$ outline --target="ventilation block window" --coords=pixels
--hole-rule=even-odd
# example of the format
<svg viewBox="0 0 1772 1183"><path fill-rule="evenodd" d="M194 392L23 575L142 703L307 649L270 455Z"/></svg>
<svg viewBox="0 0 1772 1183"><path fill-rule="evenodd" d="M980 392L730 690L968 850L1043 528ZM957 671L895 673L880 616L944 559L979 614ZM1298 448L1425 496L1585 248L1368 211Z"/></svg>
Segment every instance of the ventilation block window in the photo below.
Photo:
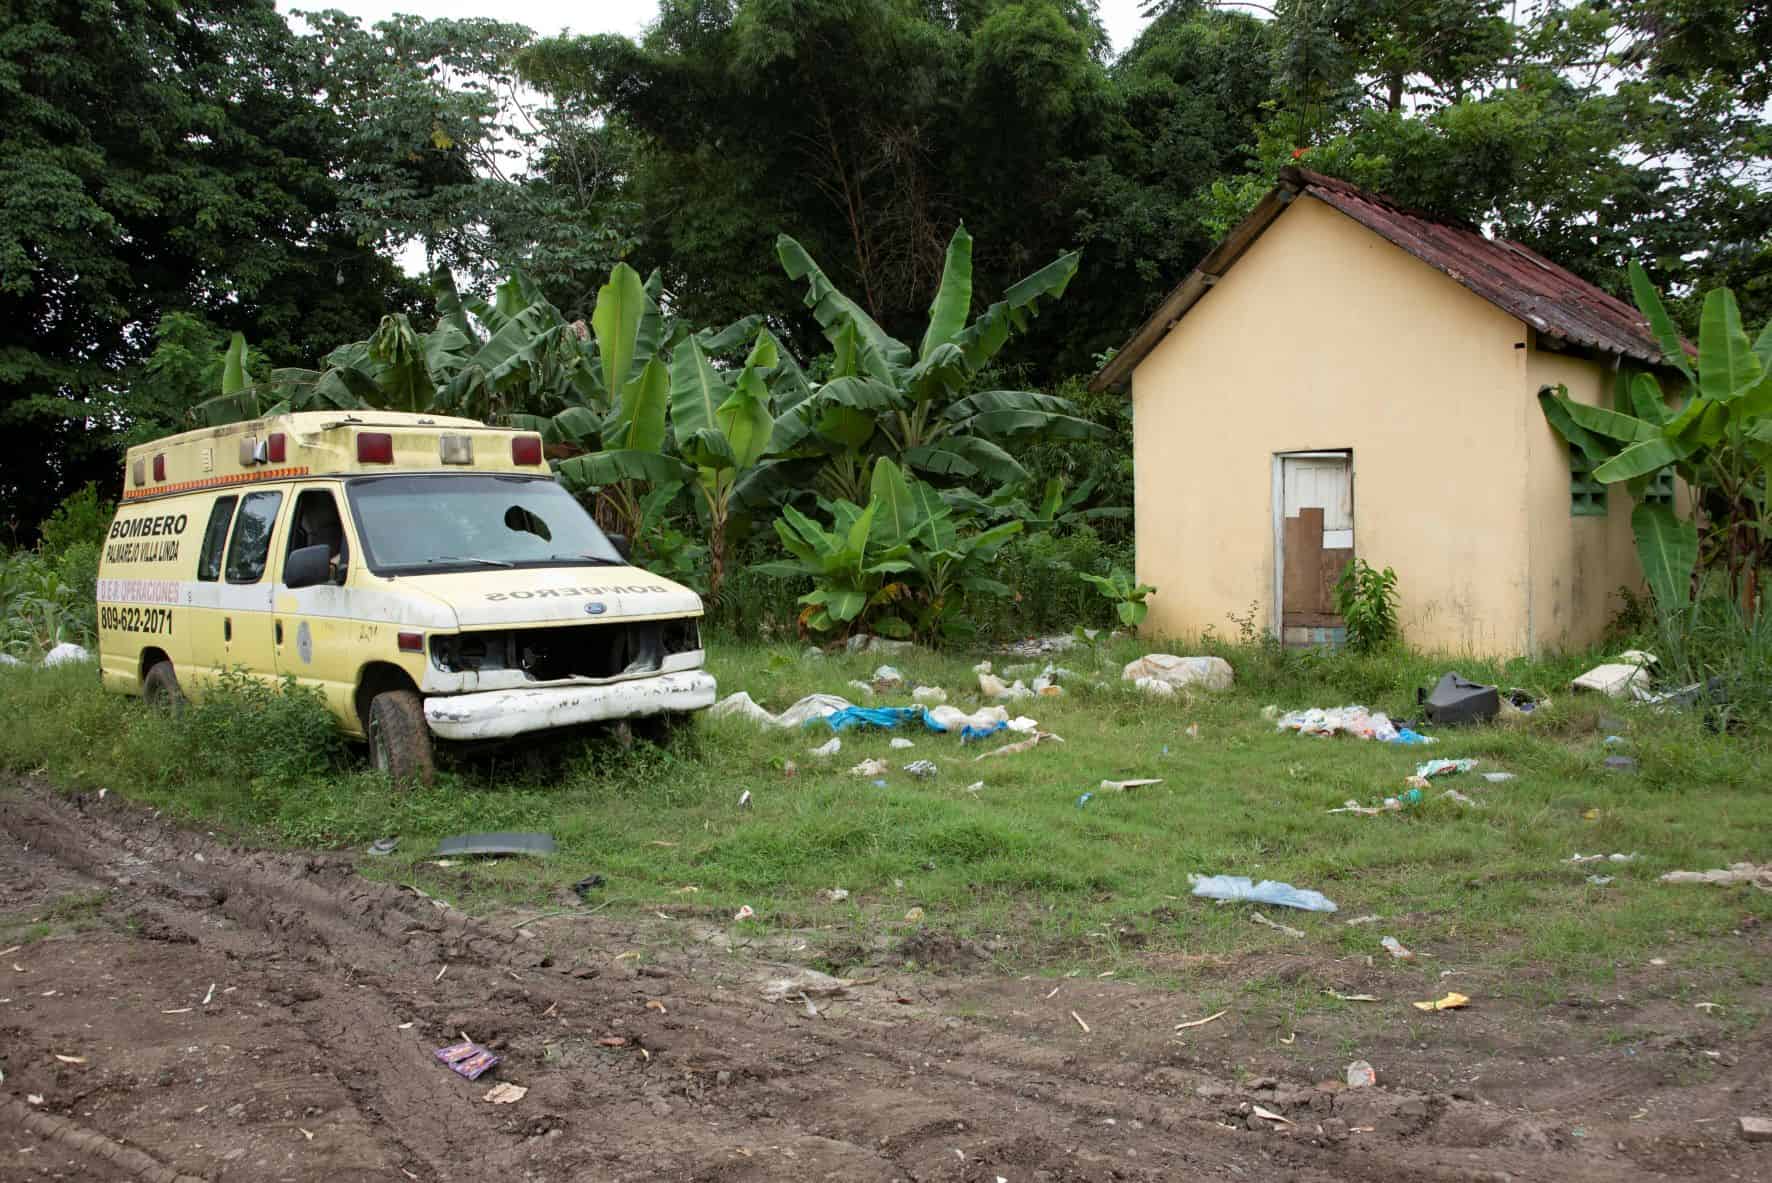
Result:
<svg viewBox="0 0 1772 1183"><path fill-rule="evenodd" d="M1607 512L1607 485L1592 478L1593 464L1579 448L1570 446L1571 485L1571 513L1575 516L1604 516Z"/></svg>
<svg viewBox="0 0 1772 1183"><path fill-rule="evenodd" d="M1674 505L1674 470L1669 467L1661 470L1652 476L1644 493L1643 500L1646 504L1658 504L1670 506Z"/></svg>

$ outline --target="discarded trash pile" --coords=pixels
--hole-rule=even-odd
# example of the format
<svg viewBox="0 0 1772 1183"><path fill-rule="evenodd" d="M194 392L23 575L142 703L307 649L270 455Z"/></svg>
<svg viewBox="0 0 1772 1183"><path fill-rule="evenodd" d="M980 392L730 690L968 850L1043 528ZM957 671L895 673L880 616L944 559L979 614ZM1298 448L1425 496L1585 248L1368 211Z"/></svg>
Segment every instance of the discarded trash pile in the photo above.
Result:
<svg viewBox="0 0 1772 1183"><path fill-rule="evenodd" d="M1360 704L1337 708L1316 708L1288 713L1278 718L1277 725L1280 730L1291 730L1303 735L1323 737L1350 735L1360 739L1403 744L1429 744L1437 741L1431 737L1422 735L1406 727L1398 727L1383 712L1372 712Z"/></svg>

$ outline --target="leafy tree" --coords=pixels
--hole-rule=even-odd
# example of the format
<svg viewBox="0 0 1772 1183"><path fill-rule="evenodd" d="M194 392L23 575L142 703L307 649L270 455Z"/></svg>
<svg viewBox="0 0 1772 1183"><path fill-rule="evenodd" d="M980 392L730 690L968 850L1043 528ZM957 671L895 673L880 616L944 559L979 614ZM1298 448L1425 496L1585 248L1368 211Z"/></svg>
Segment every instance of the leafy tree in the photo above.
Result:
<svg viewBox="0 0 1772 1183"><path fill-rule="evenodd" d="M314 99L299 67L298 46L269 0L195 0L177 5L141 0L94 5L14 0L0 20L0 436L0 496L27 529L67 492L92 478L113 482L120 433L128 422L126 369L149 353L162 314L187 311L222 329L246 329L270 356L286 362L318 355L319 345L411 298L389 263L356 243L339 214L337 123Z"/></svg>

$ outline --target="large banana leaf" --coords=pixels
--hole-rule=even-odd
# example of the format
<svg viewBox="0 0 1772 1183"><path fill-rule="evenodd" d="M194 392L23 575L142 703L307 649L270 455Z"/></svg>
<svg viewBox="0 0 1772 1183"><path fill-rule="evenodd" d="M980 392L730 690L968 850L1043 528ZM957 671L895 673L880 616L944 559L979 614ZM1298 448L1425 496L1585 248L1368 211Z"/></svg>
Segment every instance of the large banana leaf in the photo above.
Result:
<svg viewBox="0 0 1772 1183"><path fill-rule="evenodd" d="M613 450L593 453L560 462L560 474L568 486L576 489L600 487L631 479L657 484L686 481L693 478L693 472L677 459L655 451L635 450Z"/></svg>
<svg viewBox="0 0 1772 1183"><path fill-rule="evenodd" d="M684 459L698 468L718 471L737 467L732 447L727 438L718 426L699 429L687 436L678 433L678 451Z"/></svg>
<svg viewBox="0 0 1772 1183"><path fill-rule="evenodd" d="M1772 320L1769 320L1755 341L1753 348L1755 354L1761 364L1762 370L1772 373Z"/></svg>
<svg viewBox="0 0 1772 1183"><path fill-rule="evenodd" d="M789 278L795 280L806 279L808 288L804 302L834 344L844 325L852 325L865 346L890 366L901 367L911 365L913 357L909 347L889 335L858 305L838 289L797 241L784 234L777 238L778 256Z"/></svg>
<svg viewBox="0 0 1772 1183"><path fill-rule="evenodd" d="M431 409L436 394L418 337L405 314L395 313L384 317L369 343L369 356L375 366L374 378L381 395L376 404L380 408L409 412L420 412Z"/></svg>
<svg viewBox="0 0 1772 1183"><path fill-rule="evenodd" d="M1688 361L1681 336L1663 307L1658 294L1642 268L1634 259L1628 264L1628 274L1637 306L1646 318L1660 346L1664 363L1674 367L1691 382L1697 382Z"/></svg>
<svg viewBox="0 0 1772 1183"><path fill-rule="evenodd" d="M961 429L978 435L995 438L1032 432L1058 438L1099 438L1109 434L1106 429L1090 421L1076 417L1031 410L1002 410L982 413L961 422Z"/></svg>
<svg viewBox="0 0 1772 1183"><path fill-rule="evenodd" d="M223 396L234 396L245 390L248 384L247 369L247 344L243 333L237 331L232 334L226 351L221 381L221 392Z"/></svg>
<svg viewBox="0 0 1772 1183"><path fill-rule="evenodd" d="M694 335L704 352L712 358L730 353L746 342L751 340L764 326L764 318L758 314L751 314L733 322L720 330L706 329Z"/></svg>
<svg viewBox="0 0 1772 1183"><path fill-rule="evenodd" d="M962 225L956 228L948 246L941 280L929 312L929 320L919 353L921 362L927 363L938 347L950 344L965 326L970 313L972 290L972 238Z"/></svg>
<svg viewBox="0 0 1772 1183"><path fill-rule="evenodd" d="M1009 390L990 390L973 394L955 401L943 410L943 417L952 420L960 420L979 413L1006 410L1035 410L1075 416L1081 412L1072 400L1031 391Z"/></svg>
<svg viewBox="0 0 1772 1183"><path fill-rule="evenodd" d="M882 457L876 461L870 484L870 503L878 507L876 522L882 539L890 544L906 541L913 537L925 519L902 471L890 458Z"/></svg>
<svg viewBox="0 0 1772 1183"><path fill-rule="evenodd" d="M613 395L624 390L634 365L641 322L647 310L648 301L644 284L637 272L625 263L618 263L611 273L609 280L599 289L592 317L592 328L597 341L605 388Z"/></svg>
<svg viewBox="0 0 1772 1183"><path fill-rule="evenodd" d="M1638 373L1630 378L1629 393L1631 406L1637 418L1656 424L1665 424L1672 415L1658 380L1651 373Z"/></svg>
<svg viewBox="0 0 1772 1183"><path fill-rule="evenodd" d="M1660 435L1631 445L1615 456L1597 465L1593 471L1593 479L1606 483L1631 480L1652 474L1669 465L1685 459L1691 450L1682 446L1677 440Z"/></svg>
<svg viewBox="0 0 1772 1183"><path fill-rule="evenodd" d="M658 451L663 448L666 436L666 415L670 389L669 374L664 364L656 358L650 358L624 392L610 443L616 449Z"/></svg>
<svg viewBox="0 0 1772 1183"><path fill-rule="evenodd" d="M1563 394L1553 396L1569 417L1586 430L1607 438L1627 443L1648 439L1660 434L1657 425L1601 407L1594 406L1574 400Z"/></svg>
<svg viewBox="0 0 1772 1183"><path fill-rule="evenodd" d="M747 367L732 394L715 414L718 431L725 437L732 460L731 467L744 471L755 464L767 453L775 424L768 407L767 392L757 372Z"/></svg>
<svg viewBox="0 0 1772 1183"><path fill-rule="evenodd" d="M671 360L670 369L672 385L670 411L679 438L715 427L716 413L731 393L724 377L712 365L696 338L689 338L678 345Z"/></svg>
<svg viewBox="0 0 1772 1183"><path fill-rule="evenodd" d="M1659 609L1664 613L1676 611L1687 602L1690 591L1690 584L1698 553L1697 531L1692 522L1678 517L1667 504L1641 503L1632 512L1632 527L1642 567Z"/></svg>
<svg viewBox="0 0 1772 1183"><path fill-rule="evenodd" d="M1042 303L1059 299L1078 269L1081 253L1073 250L1012 286L1001 301L994 303L970 326L953 338L965 355L968 366L975 371L979 370L999 352L1013 331L1023 331Z"/></svg>
<svg viewBox="0 0 1772 1183"><path fill-rule="evenodd" d="M449 326L457 331L465 343L477 343L452 272L447 267L439 266L433 274L432 283L433 294L438 317L438 327Z"/></svg>
<svg viewBox="0 0 1772 1183"><path fill-rule="evenodd" d="M914 468L937 475L965 479L981 474L992 480L1000 482L1026 480L1028 475L1023 467L1002 448L979 436L963 435L949 435L931 444L919 445L906 450L903 457L906 463Z"/></svg>
<svg viewBox="0 0 1772 1183"><path fill-rule="evenodd" d="M1719 403L1726 403L1747 392L1759 384L1764 372L1761 362L1755 353L1742 326L1739 309L1731 292L1724 287L1708 292L1701 316L1699 354L1699 386L1703 395Z"/></svg>

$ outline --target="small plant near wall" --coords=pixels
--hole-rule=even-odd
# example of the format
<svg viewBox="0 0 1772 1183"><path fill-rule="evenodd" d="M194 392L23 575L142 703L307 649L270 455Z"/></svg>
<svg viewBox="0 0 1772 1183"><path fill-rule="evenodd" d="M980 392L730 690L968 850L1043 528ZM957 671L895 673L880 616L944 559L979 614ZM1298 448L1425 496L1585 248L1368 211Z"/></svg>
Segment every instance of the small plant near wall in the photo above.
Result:
<svg viewBox="0 0 1772 1183"><path fill-rule="evenodd" d="M1334 591L1337 612L1345 622L1348 648L1356 652L1372 652L1385 646L1398 637L1396 574L1390 567L1377 571L1363 559L1354 558L1344 569Z"/></svg>
<svg viewBox="0 0 1772 1183"><path fill-rule="evenodd" d="M1153 586L1135 582L1133 578L1121 568L1114 568L1108 576L1080 574L1079 578L1094 586L1102 596L1114 602L1117 615L1124 625L1135 628L1143 621L1148 613L1147 597L1156 593L1157 589Z"/></svg>

